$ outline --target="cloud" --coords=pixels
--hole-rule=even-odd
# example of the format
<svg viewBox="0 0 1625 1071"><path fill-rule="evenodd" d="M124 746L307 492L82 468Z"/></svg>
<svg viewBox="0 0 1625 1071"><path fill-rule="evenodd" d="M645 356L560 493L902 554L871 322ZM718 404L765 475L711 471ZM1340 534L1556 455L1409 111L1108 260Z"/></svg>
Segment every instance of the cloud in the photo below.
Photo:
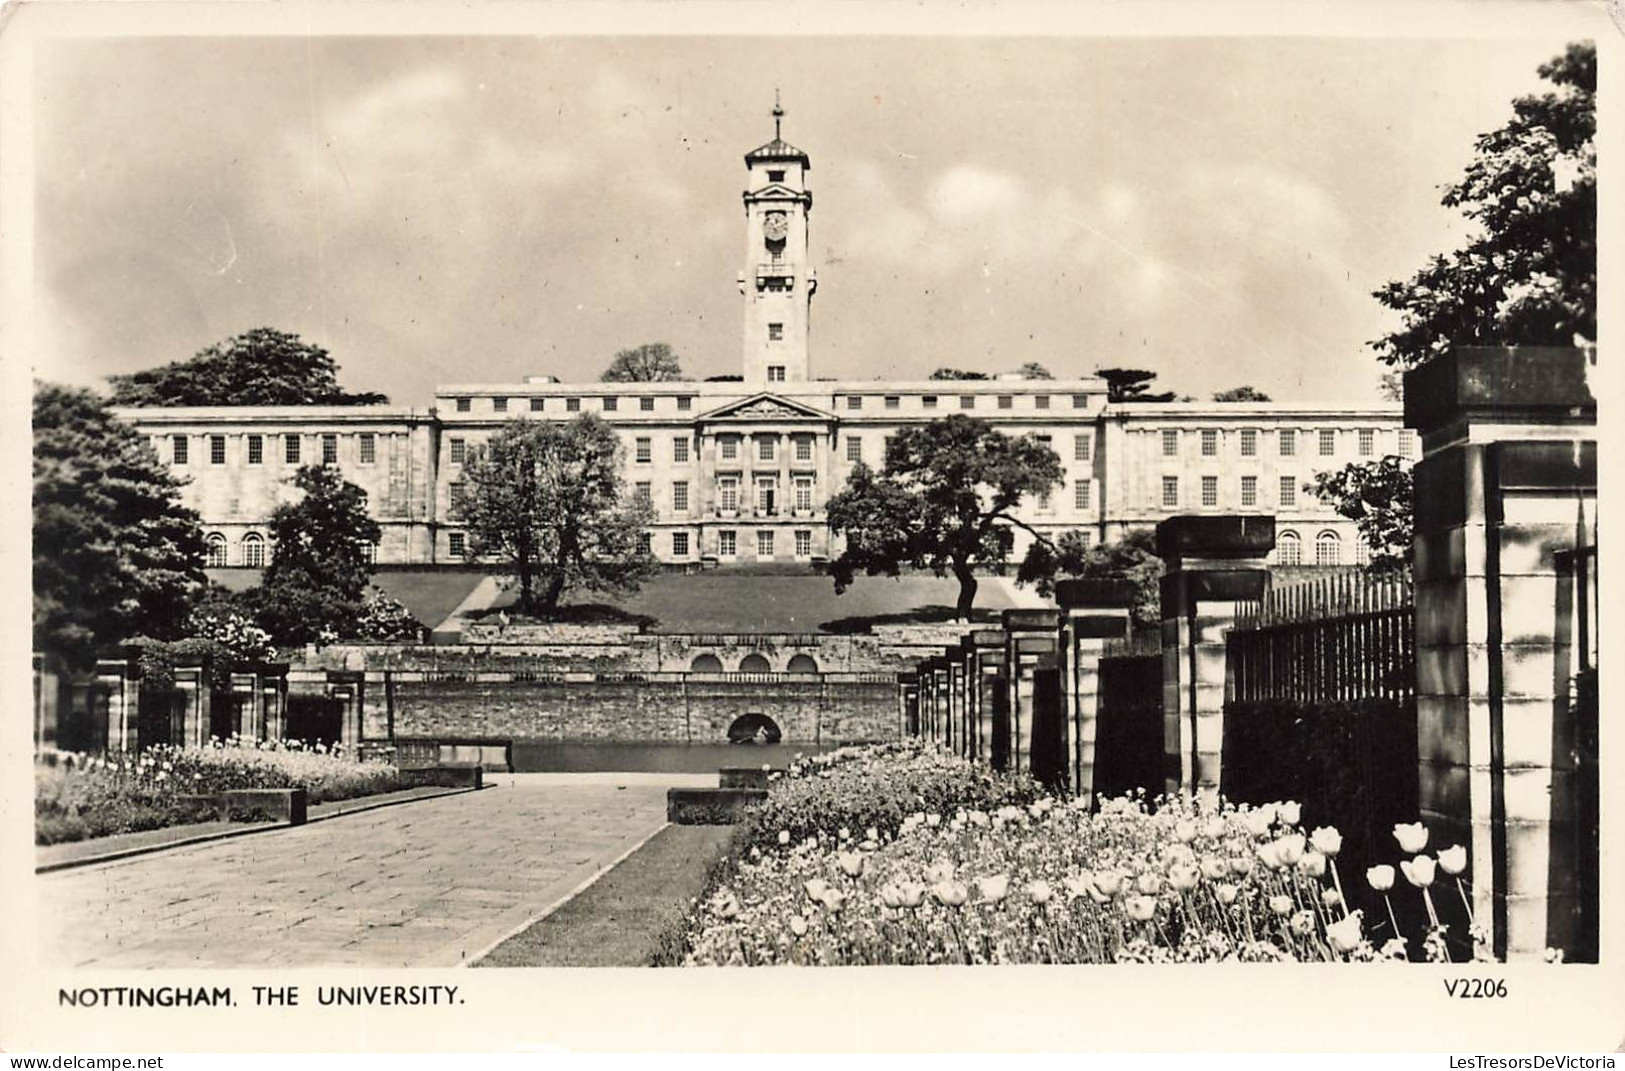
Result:
<svg viewBox="0 0 1625 1071"><path fill-rule="evenodd" d="M963 220L969 217L986 217L1007 213L1023 202L1023 184L1016 176L971 165L958 165L941 174L934 184L929 199L930 207L936 214L949 220Z"/></svg>

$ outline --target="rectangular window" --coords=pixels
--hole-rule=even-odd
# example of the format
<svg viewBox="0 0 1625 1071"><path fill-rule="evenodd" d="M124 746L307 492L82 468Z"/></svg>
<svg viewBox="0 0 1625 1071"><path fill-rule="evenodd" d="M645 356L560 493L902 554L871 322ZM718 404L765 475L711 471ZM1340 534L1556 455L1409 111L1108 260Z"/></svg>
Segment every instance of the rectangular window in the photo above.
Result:
<svg viewBox="0 0 1625 1071"><path fill-rule="evenodd" d="M1047 395L1038 395L1034 397L1035 409L1042 410L1049 410L1051 398Z"/></svg>
<svg viewBox="0 0 1625 1071"><path fill-rule="evenodd" d="M1092 547L1094 540L1094 532L1088 529L1082 529L1077 532L1081 546L1085 551Z"/></svg>
<svg viewBox="0 0 1625 1071"><path fill-rule="evenodd" d="M1203 457L1213 457L1218 455L1218 432L1214 429L1202 429L1201 434L1201 452Z"/></svg>
<svg viewBox="0 0 1625 1071"><path fill-rule="evenodd" d="M1082 511L1091 509L1092 495L1092 482L1088 480L1077 480L1074 486L1074 505L1076 510Z"/></svg>
<svg viewBox="0 0 1625 1071"><path fill-rule="evenodd" d="M862 440L857 436L848 435L846 439L846 458L848 462L854 463L863 461Z"/></svg>
<svg viewBox="0 0 1625 1071"><path fill-rule="evenodd" d="M807 530L798 530L794 533L795 545L795 553L797 557L806 558L811 556L812 533Z"/></svg>
<svg viewBox="0 0 1625 1071"><path fill-rule="evenodd" d="M1167 507L1177 507L1179 503L1179 480L1177 476L1162 476L1162 506Z"/></svg>
<svg viewBox="0 0 1625 1071"><path fill-rule="evenodd" d="M1245 457L1256 457L1258 433L1256 429L1243 429L1240 433L1240 454Z"/></svg>
<svg viewBox="0 0 1625 1071"><path fill-rule="evenodd" d="M1211 508L1218 506L1218 476L1204 475L1201 479L1201 502L1203 507Z"/></svg>
<svg viewBox="0 0 1625 1071"><path fill-rule="evenodd" d="M645 556L653 556L653 546L652 533L648 531L644 531L640 533L640 542L642 551Z"/></svg>
<svg viewBox="0 0 1625 1071"><path fill-rule="evenodd" d="M857 410L862 408L862 397L859 395L851 395L847 397L847 408L850 410Z"/></svg>
<svg viewBox="0 0 1625 1071"><path fill-rule="evenodd" d="M640 411L647 412L653 411L655 407L655 400L653 397L645 396L639 398L639 405Z"/></svg>
<svg viewBox="0 0 1625 1071"><path fill-rule="evenodd" d="M1074 445L1074 461L1087 462L1092 460L1092 434L1084 433L1075 436Z"/></svg>
<svg viewBox="0 0 1625 1071"><path fill-rule="evenodd" d="M769 365L767 371L767 378L769 382L776 382L781 383L786 381L786 371L785 366L779 365Z"/></svg>
<svg viewBox="0 0 1625 1071"><path fill-rule="evenodd" d="M602 399L602 410L606 412L614 412L618 411L618 404L619 398L616 396L607 396Z"/></svg>
<svg viewBox="0 0 1625 1071"><path fill-rule="evenodd" d="M737 532L733 530L721 530L719 534L719 556L726 558L734 558L737 553Z"/></svg>
<svg viewBox="0 0 1625 1071"><path fill-rule="evenodd" d="M884 403L884 407L889 410L897 410L900 406L900 396L885 396Z"/></svg>
<svg viewBox="0 0 1625 1071"><path fill-rule="evenodd" d="M689 486L687 481L675 481L672 486L672 508L674 512L687 512L689 508Z"/></svg>
<svg viewBox="0 0 1625 1071"><path fill-rule="evenodd" d="M1295 456L1296 450L1296 438L1295 429L1280 429L1278 433L1279 455L1285 457Z"/></svg>
<svg viewBox="0 0 1625 1071"><path fill-rule="evenodd" d="M768 182L782 183L786 181L786 170L778 170L770 169L768 172Z"/></svg>
<svg viewBox="0 0 1625 1071"><path fill-rule="evenodd" d="M301 437L295 434L286 434L284 438L284 455L286 464L299 464L301 459Z"/></svg>
<svg viewBox="0 0 1625 1071"><path fill-rule="evenodd" d="M493 405L493 411L500 413L508 412L508 397L495 397L492 399Z"/></svg>
<svg viewBox="0 0 1625 1071"><path fill-rule="evenodd" d="M461 481L455 481L448 484L450 509L454 515L461 513L466 504L466 484Z"/></svg>
<svg viewBox="0 0 1625 1071"><path fill-rule="evenodd" d="M1414 456L1416 445L1416 435L1411 429L1402 429L1399 434L1399 448L1400 456L1407 458Z"/></svg>
<svg viewBox="0 0 1625 1071"><path fill-rule="evenodd" d="M639 505L647 507L652 505L652 483L645 481L639 481L634 486L634 498Z"/></svg>
<svg viewBox="0 0 1625 1071"><path fill-rule="evenodd" d="M1279 480L1279 497L1278 506L1283 507L1291 507L1296 505L1296 484L1294 476L1281 476Z"/></svg>
<svg viewBox="0 0 1625 1071"><path fill-rule="evenodd" d="M448 535L449 552L452 557L461 558L466 557L467 550L465 534L461 532L453 532Z"/></svg>
<svg viewBox="0 0 1625 1071"><path fill-rule="evenodd" d="M1088 405L1088 396L1085 394L1074 394L1072 397L1072 407L1075 409L1085 409Z"/></svg>
<svg viewBox="0 0 1625 1071"><path fill-rule="evenodd" d="M1336 431L1332 429L1321 429L1319 433L1319 452L1321 456L1330 456L1335 453L1336 441Z"/></svg>
<svg viewBox="0 0 1625 1071"><path fill-rule="evenodd" d="M672 537L672 555L679 558L689 556L689 532L673 532Z"/></svg>
<svg viewBox="0 0 1625 1071"><path fill-rule="evenodd" d="M531 397L529 400L529 410L532 412L540 412L544 411L545 405L545 399L541 397Z"/></svg>
<svg viewBox="0 0 1625 1071"><path fill-rule="evenodd" d="M264 441L262 435L248 435L247 440L247 462L251 465L259 465L263 463L264 457Z"/></svg>
<svg viewBox="0 0 1625 1071"><path fill-rule="evenodd" d="M803 477L796 479L794 489L794 509L801 511L811 511L813 507L813 482L811 478Z"/></svg>
<svg viewBox="0 0 1625 1071"><path fill-rule="evenodd" d="M471 399L467 397L460 397L455 400L455 408L457 412L467 413L471 411Z"/></svg>
<svg viewBox="0 0 1625 1071"><path fill-rule="evenodd" d="M973 410L975 407L976 399L976 395L961 395L959 399L959 406L961 410Z"/></svg>
<svg viewBox="0 0 1625 1071"><path fill-rule="evenodd" d="M1163 457L1172 457L1177 456L1179 443L1179 431L1172 429L1164 429L1161 433L1161 448Z"/></svg>
<svg viewBox="0 0 1625 1071"><path fill-rule="evenodd" d="M757 535L757 558L771 559L774 555L775 532L769 530L758 530Z"/></svg>
<svg viewBox="0 0 1625 1071"><path fill-rule="evenodd" d="M813 457L813 440L809 437L798 437L795 441L795 461L800 462L811 462Z"/></svg>
<svg viewBox="0 0 1625 1071"><path fill-rule="evenodd" d="M189 441L186 435L173 435L172 440L172 455L173 463L177 465L187 465L189 461Z"/></svg>
<svg viewBox="0 0 1625 1071"><path fill-rule="evenodd" d="M679 396L677 399L677 409L680 411L690 411L692 407L692 396Z"/></svg>
<svg viewBox="0 0 1625 1071"><path fill-rule="evenodd" d="M737 461L739 442L737 438L727 437L719 440L721 460L726 461Z"/></svg>
<svg viewBox="0 0 1625 1071"><path fill-rule="evenodd" d="M635 441L635 458L637 463L647 464L652 462L652 437L638 437Z"/></svg>
<svg viewBox="0 0 1625 1071"><path fill-rule="evenodd" d="M465 440L460 438L450 438L449 443L449 463L455 465L461 465L465 463L467 453Z"/></svg>
<svg viewBox="0 0 1625 1071"><path fill-rule="evenodd" d="M757 511L759 515L772 516L777 514L777 477L762 477L757 479Z"/></svg>
<svg viewBox="0 0 1625 1071"><path fill-rule="evenodd" d="M718 494L719 509L726 513L733 513L738 510L739 502L739 481L737 477L721 477L718 481Z"/></svg>
<svg viewBox="0 0 1625 1071"><path fill-rule="evenodd" d="M374 433L362 433L359 437L359 461L363 464L374 464L376 460L376 437Z"/></svg>
<svg viewBox="0 0 1625 1071"><path fill-rule="evenodd" d="M327 465L337 464L337 435L332 433L321 434L321 450L322 464Z"/></svg>
<svg viewBox="0 0 1625 1071"><path fill-rule="evenodd" d="M570 397L566 399L566 410L569 412L579 412L581 408L581 399L578 397Z"/></svg>
<svg viewBox="0 0 1625 1071"><path fill-rule="evenodd" d="M937 408L938 402L937 396L928 396L922 396L922 408L929 410L933 410Z"/></svg>
<svg viewBox="0 0 1625 1071"><path fill-rule="evenodd" d="M1001 395L997 397L997 408L1001 410L1010 410L1013 406L1013 396L1007 395Z"/></svg>
<svg viewBox="0 0 1625 1071"><path fill-rule="evenodd" d="M768 339L771 341L779 341L783 339L783 324L778 322L771 322L767 325L768 333Z"/></svg>
<svg viewBox="0 0 1625 1071"><path fill-rule="evenodd" d="M1257 505L1257 494L1258 480L1257 476L1242 476L1240 483L1240 502L1243 507L1253 507Z"/></svg>
<svg viewBox="0 0 1625 1071"><path fill-rule="evenodd" d="M226 441L224 435L209 435L210 465L224 465L226 460Z"/></svg>
<svg viewBox="0 0 1625 1071"><path fill-rule="evenodd" d="M759 461L768 462L775 460L776 456L776 440L771 438L761 438L757 440Z"/></svg>
<svg viewBox="0 0 1625 1071"><path fill-rule="evenodd" d="M1359 455L1363 457L1369 457L1373 455L1375 450L1375 433L1373 429L1360 429L1358 435L1358 445Z"/></svg>
<svg viewBox="0 0 1625 1071"><path fill-rule="evenodd" d="M686 436L680 436L673 439L672 444L673 463L687 463L689 459L690 439Z"/></svg>

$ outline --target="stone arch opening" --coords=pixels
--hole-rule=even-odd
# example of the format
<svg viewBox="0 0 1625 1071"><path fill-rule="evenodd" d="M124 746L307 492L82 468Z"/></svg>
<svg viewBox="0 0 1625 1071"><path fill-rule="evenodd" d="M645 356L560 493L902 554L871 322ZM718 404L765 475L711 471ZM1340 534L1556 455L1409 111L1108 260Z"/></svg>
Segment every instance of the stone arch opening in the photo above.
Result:
<svg viewBox="0 0 1625 1071"><path fill-rule="evenodd" d="M723 673L723 666L719 658L713 654L701 654L692 660L690 671L694 673Z"/></svg>
<svg viewBox="0 0 1625 1071"><path fill-rule="evenodd" d="M777 744L782 740L781 728L769 717L759 712L749 712L732 721L727 731L729 742L733 744Z"/></svg>
<svg viewBox="0 0 1625 1071"><path fill-rule="evenodd" d="M791 674L800 674L807 675L816 674L820 671L817 662L809 655L802 653L798 653L789 660L786 671Z"/></svg>
<svg viewBox="0 0 1625 1071"><path fill-rule="evenodd" d="M752 673L764 673L771 672L771 665L763 655L754 652L745 656L739 665L739 672Z"/></svg>

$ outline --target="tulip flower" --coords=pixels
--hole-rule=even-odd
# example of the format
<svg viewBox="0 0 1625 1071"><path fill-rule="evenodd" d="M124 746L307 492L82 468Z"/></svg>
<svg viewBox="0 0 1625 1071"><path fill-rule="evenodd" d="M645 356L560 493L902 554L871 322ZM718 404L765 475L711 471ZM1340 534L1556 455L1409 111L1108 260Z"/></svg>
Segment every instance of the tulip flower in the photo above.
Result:
<svg viewBox="0 0 1625 1071"><path fill-rule="evenodd" d="M822 878L812 878L804 883L804 889L809 898L815 900L821 900L827 888L827 884Z"/></svg>
<svg viewBox="0 0 1625 1071"><path fill-rule="evenodd" d="M1231 872L1237 876L1246 876L1254 870L1254 858L1250 855L1236 855L1229 857L1227 862Z"/></svg>
<svg viewBox="0 0 1625 1071"><path fill-rule="evenodd" d="M1114 896L1119 892L1127 879L1123 872L1116 870L1099 871L1094 876L1094 884L1103 894L1109 897Z"/></svg>
<svg viewBox="0 0 1625 1071"><path fill-rule="evenodd" d="M788 921L789 926L792 932L798 937L804 936L808 929L808 923L801 915L791 915Z"/></svg>
<svg viewBox="0 0 1625 1071"><path fill-rule="evenodd" d="M1364 939L1361 921L1361 912L1357 910L1336 923L1326 926L1326 936L1334 949L1345 954L1352 952L1360 946Z"/></svg>
<svg viewBox="0 0 1625 1071"><path fill-rule="evenodd" d="M1069 875L1063 878L1063 884L1071 899L1080 899L1098 890L1092 874L1087 871Z"/></svg>
<svg viewBox="0 0 1625 1071"><path fill-rule="evenodd" d="M1214 886L1214 893L1220 903L1226 905L1234 903L1238 895L1238 889L1234 884L1222 883Z"/></svg>
<svg viewBox="0 0 1625 1071"><path fill-rule="evenodd" d="M976 884L979 897L982 901L990 903L998 903L1008 894L1009 876L1001 873L1000 875L984 876L977 879Z"/></svg>
<svg viewBox="0 0 1625 1071"><path fill-rule="evenodd" d="M1342 896L1338 890L1332 888L1328 888L1321 891L1321 901L1328 908L1337 906L1342 903Z"/></svg>
<svg viewBox="0 0 1625 1071"><path fill-rule="evenodd" d="M950 881L945 881L934 884L931 891L938 901L946 906L957 907L963 905L968 898L968 889L961 883Z"/></svg>
<svg viewBox="0 0 1625 1071"><path fill-rule="evenodd" d="M1305 839L1301 833L1285 834L1275 841L1277 855L1284 866L1293 866L1297 864L1304 854L1305 846Z"/></svg>
<svg viewBox="0 0 1625 1071"><path fill-rule="evenodd" d="M1125 910L1133 920L1144 922L1152 919L1156 912L1157 901L1152 896L1135 896L1128 898L1125 902Z"/></svg>
<svg viewBox="0 0 1625 1071"><path fill-rule="evenodd" d="M944 860L938 860L928 867L925 875L928 882L935 884L952 880L954 876L954 868L952 863Z"/></svg>
<svg viewBox="0 0 1625 1071"><path fill-rule="evenodd" d="M838 840L844 842L851 839L851 833L848 827L839 827L838 834Z"/></svg>
<svg viewBox="0 0 1625 1071"><path fill-rule="evenodd" d="M865 838L870 841L877 841L880 839L878 831L876 827L869 827L865 832Z"/></svg>
<svg viewBox="0 0 1625 1071"><path fill-rule="evenodd" d="M1049 902L1053 897L1053 890L1047 882L1042 880L1036 880L1028 884L1025 888L1026 895L1033 903L1041 905Z"/></svg>
<svg viewBox="0 0 1625 1071"><path fill-rule="evenodd" d="M1396 824L1393 830L1393 834L1401 849L1406 852L1414 854L1420 852L1426 847L1428 839L1428 831L1425 826L1420 823L1410 823L1408 824Z"/></svg>
<svg viewBox="0 0 1625 1071"><path fill-rule="evenodd" d="M1289 801L1277 805L1276 814L1282 823L1289 826L1297 825L1301 816L1301 806L1296 802Z"/></svg>
<svg viewBox="0 0 1625 1071"><path fill-rule="evenodd" d="M1400 862L1399 868L1409 882L1416 887L1425 889L1433 884L1436 874L1436 862L1431 856L1419 855L1412 860Z"/></svg>
<svg viewBox="0 0 1625 1071"><path fill-rule="evenodd" d="M1315 925L1314 915L1308 910L1299 910L1290 918L1289 925L1293 932L1301 936L1306 936L1313 932Z"/></svg>
<svg viewBox="0 0 1625 1071"><path fill-rule="evenodd" d="M1327 863L1327 857L1317 851L1309 851L1302 855L1297 864L1299 871L1311 878L1319 878L1325 875Z"/></svg>
<svg viewBox="0 0 1625 1071"><path fill-rule="evenodd" d="M926 825L931 828L936 828L941 824L942 818L940 814L934 813L926 815Z"/></svg>
<svg viewBox="0 0 1625 1071"><path fill-rule="evenodd" d="M1257 810L1244 813L1244 822L1250 833L1258 839L1263 839L1268 837L1274 821L1273 811Z"/></svg>
<svg viewBox="0 0 1625 1071"><path fill-rule="evenodd" d="M1200 881L1201 873L1197 867L1186 864L1177 864L1169 870L1169 880L1174 889L1183 893L1196 888Z"/></svg>
<svg viewBox="0 0 1625 1071"><path fill-rule="evenodd" d="M1134 884L1141 894L1148 896L1153 896L1160 892L1162 885L1161 877L1154 872L1146 871L1137 877Z"/></svg>
<svg viewBox="0 0 1625 1071"><path fill-rule="evenodd" d="M1336 857L1340 851L1342 844L1342 837L1338 830L1332 827L1320 827L1313 831L1310 837L1310 842L1317 851L1328 857Z"/></svg>
<svg viewBox="0 0 1625 1071"><path fill-rule="evenodd" d="M1176 823L1173 831L1175 840L1181 844L1189 844L1197 837L1197 828L1195 823L1189 820L1181 820Z"/></svg>
<svg viewBox="0 0 1625 1071"><path fill-rule="evenodd" d="M1212 816L1205 822L1202 831L1205 836L1211 839L1219 839L1224 835L1225 825L1223 818L1218 816Z"/></svg>
<svg viewBox="0 0 1625 1071"><path fill-rule="evenodd" d="M911 909L919 907L923 900L926 890L925 886L917 883L905 883L900 886L900 906Z"/></svg>
<svg viewBox="0 0 1625 1071"><path fill-rule="evenodd" d="M1368 882L1373 890L1380 892L1386 892L1392 888L1395 880L1395 868L1390 865L1379 865L1368 868L1366 874Z"/></svg>
<svg viewBox="0 0 1625 1071"><path fill-rule="evenodd" d="M1276 915L1283 916L1290 914L1294 906L1291 897L1284 895L1275 895L1269 899L1269 907Z"/></svg>
<svg viewBox="0 0 1625 1071"><path fill-rule="evenodd" d="M1267 867L1273 870L1278 870L1286 865L1281 858L1279 842L1269 842L1259 846L1256 850L1257 857Z"/></svg>
<svg viewBox="0 0 1625 1071"><path fill-rule="evenodd" d="M1229 869L1224 860L1214 856L1203 856L1199 864L1202 875L1210 880L1217 881L1228 875Z"/></svg>
<svg viewBox="0 0 1625 1071"><path fill-rule="evenodd" d="M850 877L857 877L862 874L865 864L865 858L861 853L853 852L841 852L837 857L837 861L841 870Z"/></svg>
<svg viewBox="0 0 1625 1071"><path fill-rule="evenodd" d="M1439 851L1437 855L1437 861L1440 868L1449 876L1459 876L1466 870L1468 861L1467 850L1458 844L1449 848Z"/></svg>
<svg viewBox="0 0 1625 1071"><path fill-rule="evenodd" d="M830 912L835 913L841 910L846 900L846 894L833 888L826 888L821 901Z"/></svg>

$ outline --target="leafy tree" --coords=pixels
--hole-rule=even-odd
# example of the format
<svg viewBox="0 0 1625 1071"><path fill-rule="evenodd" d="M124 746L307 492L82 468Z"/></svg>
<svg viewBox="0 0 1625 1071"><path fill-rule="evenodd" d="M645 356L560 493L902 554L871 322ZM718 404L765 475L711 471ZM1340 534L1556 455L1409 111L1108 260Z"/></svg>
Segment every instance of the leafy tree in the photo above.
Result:
<svg viewBox="0 0 1625 1071"><path fill-rule="evenodd" d="M901 430L888 442L883 472L876 472L861 464L854 468L847 486L828 502L830 528L845 537L845 550L830 566L838 594L850 586L857 574L898 576L902 565L931 569L940 576L950 573L960 582L957 616L968 621L978 586L974 569L1003 567L1013 546L1013 529L1019 527L1043 538L1012 514L1024 495L1045 493L1062 481L1061 463L1052 450L1033 437L1008 437L986 422L956 413L941 420Z"/></svg>
<svg viewBox="0 0 1625 1071"><path fill-rule="evenodd" d="M1155 552L1155 533L1151 530L1134 530L1119 541L1102 545L1087 545L1080 531L1065 532L1053 545L1037 542L1031 545L1018 573L1017 583L1033 584L1038 592L1046 597L1053 596L1055 580L1063 578L1103 578L1126 579L1134 583L1136 593L1130 616L1136 629L1158 628L1161 620L1160 579L1164 572L1162 560Z"/></svg>
<svg viewBox="0 0 1625 1071"><path fill-rule="evenodd" d="M1017 371L1027 379L1049 380L1055 378L1044 365L1035 361L1030 361L1023 364Z"/></svg>
<svg viewBox="0 0 1625 1071"><path fill-rule="evenodd" d="M932 380L985 380L989 377L984 373L973 371L968 371L946 367L941 367L932 372L928 378Z"/></svg>
<svg viewBox="0 0 1625 1071"><path fill-rule="evenodd" d="M370 392L350 393L338 387L336 362L324 347L303 341L295 334L261 326L208 347L190 359L131 374L109 376L113 405L152 407L294 405L364 405L388 403L385 395Z"/></svg>
<svg viewBox="0 0 1625 1071"><path fill-rule="evenodd" d="M421 639L424 628L405 605L380 589L373 588L362 605L356 624L355 635L358 639L381 642L415 641Z"/></svg>
<svg viewBox="0 0 1625 1071"><path fill-rule="evenodd" d="M656 342L618 351L600 379L605 382L663 382L680 381L685 378L680 359L666 342Z"/></svg>
<svg viewBox="0 0 1625 1071"><path fill-rule="evenodd" d="M1108 389L1108 401L1113 403L1144 402L1165 403L1175 401L1176 392L1154 393L1149 392L1149 385L1157 377L1154 371L1126 368L1096 369L1096 376L1106 380Z"/></svg>
<svg viewBox="0 0 1625 1071"><path fill-rule="evenodd" d="M1390 371L1381 376L1379 388L1379 395L1383 401L1392 402L1403 402L1403 380L1402 373L1398 371Z"/></svg>
<svg viewBox="0 0 1625 1071"><path fill-rule="evenodd" d="M1538 70L1554 89L1512 101L1514 115L1505 126L1477 138L1474 158L1461 181L1446 188L1442 204L1459 209L1478 226L1466 247L1433 258L1409 280L1389 282L1373 296L1401 315L1401 327L1370 343L1383 363L1406 369L1460 345L1571 345L1597 338L1595 93L1597 69L1595 45L1575 44Z"/></svg>
<svg viewBox="0 0 1625 1071"><path fill-rule="evenodd" d="M269 522L273 555L259 587L248 594L257 610L258 621L280 645L294 645L354 635L362 600L371 576L371 552L382 534L378 524L368 515L365 491L341 477L334 467L311 464L300 468L291 481L304 496L296 502L278 505Z"/></svg>
<svg viewBox="0 0 1625 1071"><path fill-rule="evenodd" d="M182 634L190 602L204 586L204 542L198 514L180 504L178 482L140 434L116 418L99 398L87 391L39 383L33 401L33 638L36 649L61 657L70 665L85 666L94 658L97 647L142 635L168 639Z"/></svg>
<svg viewBox="0 0 1625 1071"><path fill-rule="evenodd" d="M1390 455L1378 460L1361 464L1350 464L1339 470L1316 474L1309 489L1341 515L1354 521L1371 552L1371 567L1379 569L1399 568L1407 563L1413 539L1412 476L1409 464L1396 456Z"/></svg>
<svg viewBox="0 0 1625 1071"><path fill-rule="evenodd" d="M647 505L626 498L622 470L622 446L614 430L597 416L584 414L567 423L511 421L464 470L468 489L462 515L476 556L500 556L512 565L520 584L519 608L526 613L554 614L564 593L575 588L619 593L632 591L658 567L645 545L644 533L652 514Z"/></svg>
<svg viewBox="0 0 1625 1071"><path fill-rule="evenodd" d="M1245 385L1214 393L1212 397L1213 402L1272 402L1271 396L1251 386Z"/></svg>
<svg viewBox="0 0 1625 1071"><path fill-rule="evenodd" d="M738 374L725 374L706 377L705 382L742 382L743 376Z"/></svg>

